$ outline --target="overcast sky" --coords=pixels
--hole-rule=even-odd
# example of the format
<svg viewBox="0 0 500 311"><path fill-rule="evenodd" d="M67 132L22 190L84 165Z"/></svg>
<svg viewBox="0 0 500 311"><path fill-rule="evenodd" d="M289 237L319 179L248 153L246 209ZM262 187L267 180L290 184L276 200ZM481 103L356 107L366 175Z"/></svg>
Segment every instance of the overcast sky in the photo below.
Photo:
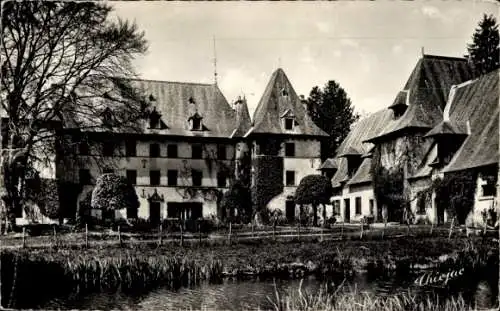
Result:
<svg viewBox="0 0 500 311"><path fill-rule="evenodd" d="M214 79L214 59L213 35L216 39L218 85L230 103L241 94L245 94L252 114L273 71L279 67L283 68L298 94L308 95L313 86L325 84L327 80L335 79L347 92L358 112L374 112L391 104L397 93L403 86L420 56L422 47L426 54L453 56L463 56L466 51L466 46L483 13L498 15L497 5L492 1L421 1L367 2L361 1L339 2L158 2L112 2L118 16L126 19L135 20L149 42L149 53L136 60L137 71L143 79L212 83Z"/></svg>

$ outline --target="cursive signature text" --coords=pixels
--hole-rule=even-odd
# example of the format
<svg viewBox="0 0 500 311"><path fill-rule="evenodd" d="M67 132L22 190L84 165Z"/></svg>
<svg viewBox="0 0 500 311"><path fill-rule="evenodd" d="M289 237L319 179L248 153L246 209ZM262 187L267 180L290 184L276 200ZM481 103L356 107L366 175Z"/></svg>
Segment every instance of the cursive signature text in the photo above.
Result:
<svg viewBox="0 0 500 311"><path fill-rule="evenodd" d="M442 283L442 285L446 285L450 279L453 279L463 275L464 271L463 267L462 269L448 272L446 273L426 273L420 276L416 279L414 283L419 286L434 285L440 283Z"/></svg>

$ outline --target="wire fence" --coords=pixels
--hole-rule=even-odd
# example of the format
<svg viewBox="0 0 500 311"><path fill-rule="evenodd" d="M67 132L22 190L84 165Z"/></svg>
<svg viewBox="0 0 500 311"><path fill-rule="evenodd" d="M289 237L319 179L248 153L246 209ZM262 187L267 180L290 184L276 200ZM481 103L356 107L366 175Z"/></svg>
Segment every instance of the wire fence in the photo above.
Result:
<svg viewBox="0 0 500 311"><path fill-rule="evenodd" d="M113 246L133 247L134 245L143 244L171 245L186 246L195 244L214 245L228 245L242 243L254 243L262 240L281 242L290 241L313 242L320 242L330 240L380 240L409 237L436 238L448 239L478 236L498 238L498 230L490 227L441 226L421 225L347 224L342 223L333 225L327 228L294 226L273 226L253 227L229 223L228 226L207 232L184 231L181 226L178 231L164 230L161 225L148 232L123 232L119 225L115 230L89 230L87 224L83 230L74 232L60 232L54 227L50 234L31 236L24 227L22 233L0 237L0 248L28 248L51 247L83 247L90 248L94 247Z"/></svg>

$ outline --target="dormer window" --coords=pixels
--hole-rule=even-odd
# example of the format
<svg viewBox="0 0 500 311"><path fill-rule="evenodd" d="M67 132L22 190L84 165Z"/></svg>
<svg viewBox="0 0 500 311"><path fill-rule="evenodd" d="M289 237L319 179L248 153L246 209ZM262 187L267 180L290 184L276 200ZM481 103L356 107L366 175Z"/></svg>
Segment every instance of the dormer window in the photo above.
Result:
<svg viewBox="0 0 500 311"><path fill-rule="evenodd" d="M156 109L156 107L153 107L153 111L150 112L149 117L149 128L152 129L166 129L168 128L165 123L161 120L161 115Z"/></svg>
<svg viewBox="0 0 500 311"><path fill-rule="evenodd" d="M406 111L409 104L409 91L405 90L406 91L400 91L397 96L395 100L393 105L389 106L389 109L392 109L394 114L394 119L397 119L401 117Z"/></svg>
<svg viewBox="0 0 500 311"><path fill-rule="evenodd" d="M197 118L192 120L192 130L201 130L201 118Z"/></svg>
<svg viewBox="0 0 500 311"><path fill-rule="evenodd" d="M284 129L289 131L294 130L295 124L296 126L295 116L292 110L291 109L287 109L280 117L282 120L282 126Z"/></svg>
<svg viewBox="0 0 500 311"><path fill-rule="evenodd" d="M160 115L157 111L155 106L150 114L149 119L149 127L152 129L158 129L160 126Z"/></svg>
<svg viewBox="0 0 500 311"><path fill-rule="evenodd" d="M286 97L288 96L288 93L285 88L282 88L281 91L281 96Z"/></svg>
<svg viewBox="0 0 500 311"><path fill-rule="evenodd" d="M111 127L113 123L113 116L111 111L109 107L108 107L103 111L102 116L102 122L104 126Z"/></svg>
<svg viewBox="0 0 500 311"><path fill-rule="evenodd" d="M195 114L188 119L188 121L190 124L190 129L193 131L202 131L203 129L203 125L202 121L203 117L201 116L196 112Z"/></svg>

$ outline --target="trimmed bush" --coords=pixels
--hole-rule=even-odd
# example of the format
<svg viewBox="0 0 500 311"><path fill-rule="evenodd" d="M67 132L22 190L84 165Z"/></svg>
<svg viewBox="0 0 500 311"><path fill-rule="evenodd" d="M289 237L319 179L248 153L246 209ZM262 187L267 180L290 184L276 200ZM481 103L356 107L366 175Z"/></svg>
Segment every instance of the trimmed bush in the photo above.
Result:
<svg viewBox="0 0 500 311"><path fill-rule="evenodd" d="M114 174L102 174L97 180L96 185L92 192L91 207L96 209L100 209L104 212L127 208L139 208L139 203L138 198L134 188L127 180L125 177Z"/></svg>
<svg viewBox="0 0 500 311"><path fill-rule="evenodd" d="M296 204L328 204L333 191L331 183L325 176L319 175L308 175L303 178L297 188L295 195L295 200Z"/></svg>
<svg viewBox="0 0 500 311"><path fill-rule="evenodd" d="M320 175L308 175L303 178L297 188L295 195L295 203L299 205L311 204L313 209L313 225L317 225L317 206L320 204L328 204L333 192L332 186L330 181L327 177Z"/></svg>

